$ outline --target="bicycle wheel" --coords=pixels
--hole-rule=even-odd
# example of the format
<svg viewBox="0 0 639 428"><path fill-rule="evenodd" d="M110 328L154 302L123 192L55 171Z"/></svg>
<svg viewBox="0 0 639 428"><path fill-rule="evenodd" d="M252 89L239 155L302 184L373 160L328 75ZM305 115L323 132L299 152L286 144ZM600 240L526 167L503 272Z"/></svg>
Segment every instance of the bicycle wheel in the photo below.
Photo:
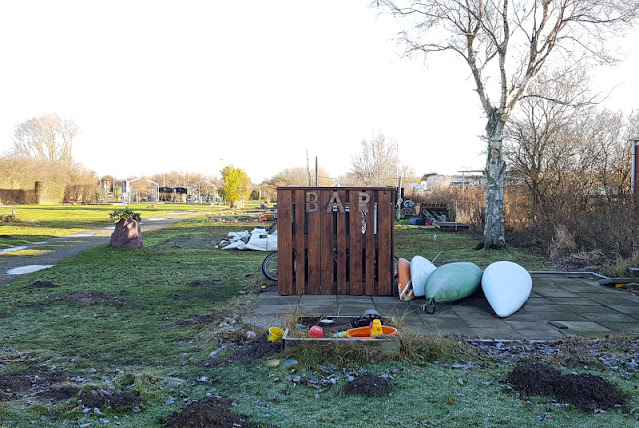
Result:
<svg viewBox="0 0 639 428"><path fill-rule="evenodd" d="M272 281L277 281L277 251L275 251L266 256L262 264L262 272L264 276L268 279Z"/></svg>

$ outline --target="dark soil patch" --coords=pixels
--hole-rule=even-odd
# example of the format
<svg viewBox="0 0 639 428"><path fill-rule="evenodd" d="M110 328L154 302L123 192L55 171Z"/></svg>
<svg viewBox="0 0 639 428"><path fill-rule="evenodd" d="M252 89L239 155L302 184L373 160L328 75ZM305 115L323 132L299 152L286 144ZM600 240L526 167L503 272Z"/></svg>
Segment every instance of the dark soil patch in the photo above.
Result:
<svg viewBox="0 0 639 428"><path fill-rule="evenodd" d="M49 288L55 288L60 287L60 286L49 281L37 281L33 283L24 287L26 289L30 289Z"/></svg>
<svg viewBox="0 0 639 428"><path fill-rule="evenodd" d="M52 371L47 367L36 367L32 366L22 370L0 375L0 402L18 399L29 393L32 388L42 389L48 388L52 385L69 381L67 373L58 371Z"/></svg>
<svg viewBox="0 0 639 428"><path fill-rule="evenodd" d="M100 291L92 290L88 290L86 291L73 291L67 294L57 294L50 297L51 299L61 301L70 304L74 304L82 307L97 304L109 304L117 307L134 306L139 305L141 301L138 299L131 299L127 300L118 298L122 296L127 296L133 293L126 290L122 290L118 292L108 294Z"/></svg>
<svg viewBox="0 0 639 428"><path fill-rule="evenodd" d="M87 291L73 291L66 295L61 296L61 298L64 302L69 303L76 304L80 306L87 306L95 304L104 302L108 297L106 293L98 291L92 290Z"/></svg>
<svg viewBox="0 0 639 428"><path fill-rule="evenodd" d="M368 397L388 395L392 390L392 386L387 379L382 377L368 374L359 376L345 386L345 392L351 394L363 395Z"/></svg>
<svg viewBox="0 0 639 428"><path fill-rule="evenodd" d="M555 394L558 399L571 401L577 408L585 412L592 412L596 409L606 410L617 405L623 405L625 400L618 395L617 388L608 381L599 376L587 374L568 374L562 376L555 386Z"/></svg>
<svg viewBox="0 0 639 428"><path fill-rule="evenodd" d="M142 405L144 402L140 396L128 393L117 393L109 395L99 391L94 390L90 391L83 391L80 396L81 404L86 408L98 408L102 410L109 408L116 409L122 409L133 408Z"/></svg>
<svg viewBox="0 0 639 428"><path fill-rule="evenodd" d="M5 319L10 317L11 315L10 313L6 312L0 312L0 319Z"/></svg>
<svg viewBox="0 0 639 428"><path fill-rule="evenodd" d="M232 404L230 400L219 397L208 397L196 402L192 403L183 408L178 412L174 412L165 420L160 420L164 427L171 428L203 428L207 427L214 428L238 427L251 428L258 428L261 426L247 421L248 416L237 414L230 411L229 408Z"/></svg>
<svg viewBox="0 0 639 428"><path fill-rule="evenodd" d="M558 400L571 402L580 410L586 412L592 412L596 409L606 410L617 405L623 405L625 401L620 395L616 387L608 381L599 376L587 374L575 374L561 375L559 371L544 364L526 364L515 367L507 378L508 383L525 395L554 395Z"/></svg>
<svg viewBox="0 0 639 428"><path fill-rule="evenodd" d="M50 388L39 394L38 393L38 397L49 399L56 402L65 401L71 398L76 396L81 390L77 387L69 385L58 385Z"/></svg>
<svg viewBox="0 0 639 428"><path fill-rule="evenodd" d="M196 325L200 325L202 324L207 325L212 323L216 321L216 318L214 314L206 315L194 314L190 314L189 316L177 320L168 324L165 324L165 326L170 327L181 326Z"/></svg>
<svg viewBox="0 0 639 428"><path fill-rule="evenodd" d="M207 234L199 234L201 235L187 236L181 236L173 238L158 244L156 247L166 249L176 249L180 248L189 249L214 249L215 245L220 241Z"/></svg>
<svg viewBox="0 0 639 428"><path fill-rule="evenodd" d="M225 356L203 361L197 364L201 366L214 367L228 363L239 362L246 365L254 362L257 360L271 356L281 352L283 349L283 344L280 342L273 342L269 341L265 338L261 338L251 341L246 345L237 347L231 354Z"/></svg>
<svg viewBox="0 0 639 428"><path fill-rule="evenodd" d="M189 286L196 287L200 287L219 288L223 286L217 282L214 280L209 280L211 281L194 281L188 284Z"/></svg>
<svg viewBox="0 0 639 428"><path fill-rule="evenodd" d="M534 395L553 395L556 382L557 382L561 375L560 371L544 364L524 364L514 368L507 378L507 382L514 388L525 396Z"/></svg>
<svg viewBox="0 0 639 428"><path fill-rule="evenodd" d="M165 327L170 327L194 325L206 325L231 319L235 320L238 318L237 313L229 309L222 309L206 315L196 314L191 314L188 316L163 325Z"/></svg>

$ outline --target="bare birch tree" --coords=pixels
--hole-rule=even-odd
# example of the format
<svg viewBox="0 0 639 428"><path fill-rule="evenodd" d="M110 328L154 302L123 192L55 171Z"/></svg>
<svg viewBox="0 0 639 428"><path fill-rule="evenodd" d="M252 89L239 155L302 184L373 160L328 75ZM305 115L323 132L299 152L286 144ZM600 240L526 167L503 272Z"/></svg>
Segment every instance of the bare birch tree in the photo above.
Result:
<svg viewBox="0 0 639 428"><path fill-rule="evenodd" d="M348 175L350 176L349 181L360 185L371 186L395 186L397 183L399 158L398 157L398 147L395 141L386 137L380 132L368 141L364 139L361 140L362 151L351 159L351 170Z"/></svg>
<svg viewBox="0 0 639 428"><path fill-rule="evenodd" d="M526 92L528 87L547 63L558 62L584 65L590 61L609 62L615 60L604 44L612 35L636 21L639 8L639 0L376 0L374 4L381 6L395 16L406 21L406 30L399 34L408 54L450 51L460 55L471 71L476 90L486 117L485 136L487 143L487 155L485 172L487 180L484 236L482 242L485 247L505 247L504 213L503 204L505 164L502 153L503 132L511 114Z"/></svg>
<svg viewBox="0 0 639 428"><path fill-rule="evenodd" d="M581 70L572 71L561 68L541 72L536 81L529 86L527 93L522 99L519 108L510 118L504 130L504 159L510 163L509 172L522 179L530 191L533 213L543 208L544 199L548 197L551 189L558 189L561 185L562 172L569 169L568 163L573 162L579 151L580 144L577 131L582 124L585 110L592 109L595 102L596 96L591 95L588 89L589 83L586 73Z"/></svg>
<svg viewBox="0 0 639 428"><path fill-rule="evenodd" d="M14 154L21 156L26 156L51 162L56 162L60 161L67 164L72 164L72 144L73 138L78 134L78 126L70 119L61 119L57 114L48 114L37 118L33 118L16 126L14 130L13 149Z"/></svg>
<svg viewBox="0 0 639 428"><path fill-rule="evenodd" d="M268 183L274 186L288 186L292 185L303 186L308 186L309 171L313 184L315 180L316 175L315 168L311 168L310 171L303 167L294 167L292 168L287 168L279 172L268 180ZM332 186L335 184L335 180L329 176L328 172L321 167L319 167L317 176L319 183L316 185L323 186Z"/></svg>

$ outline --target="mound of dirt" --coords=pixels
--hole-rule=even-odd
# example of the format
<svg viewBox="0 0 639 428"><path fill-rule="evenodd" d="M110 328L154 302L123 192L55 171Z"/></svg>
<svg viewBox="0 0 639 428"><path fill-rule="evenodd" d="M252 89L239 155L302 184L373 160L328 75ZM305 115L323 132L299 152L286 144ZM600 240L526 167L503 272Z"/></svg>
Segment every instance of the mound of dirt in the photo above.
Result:
<svg viewBox="0 0 639 428"><path fill-rule="evenodd" d="M544 364L526 364L515 367L507 377L507 381L512 387L526 396L533 395L553 395L556 382L561 375L560 371Z"/></svg>
<svg viewBox="0 0 639 428"><path fill-rule="evenodd" d="M262 425L255 424L247 421L248 417L244 415L233 413L229 409L232 403L230 400L212 396L190 404L180 410L182 411L172 413L165 421L160 420L164 427L171 428L222 428L231 427L258 428Z"/></svg>
<svg viewBox="0 0 639 428"><path fill-rule="evenodd" d="M599 376L588 374L573 374L561 375L559 371L544 364L524 364L514 368L507 378L508 383L515 389L525 395L554 395L558 400L571 402L580 410L586 412L592 412L597 409L605 410L618 405L623 405L625 401L620 395L616 387L608 381Z"/></svg>
<svg viewBox="0 0 639 428"><path fill-rule="evenodd" d="M49 281L39 281L39 280L23 288L28 289L49 288L54 288L61 287Z"/></svg>
<svg viewBox="0 0 639 428"><path fill-rule="evenodd" d="M378 396L384 396L389 394L392 390L392 386L386 378L373 375L368 374L359 376L347 384L345 388L346 393L362 395L369 397Z"/></svg>
<svg viewBox="0 0 639 428"><path fill-rule="evenodd" d="M570 401L579 409L585 412L592 412L596 409L606 410L615 406L624 404L624 399L619 396L616 387L608 381L599 376L587 374L568 374L562 376L555 386L555 394L558 399Z"/></svg>
<svg viewBox="0 0 639 428"><path fill-rule="evenodd" d="M32 366L22 370L0 375L0 402L18 399L27 394L33 389L39 389L48 388L55 384L59 384L68 381L68 377L67 373L59 371L53 371L47 367Z"/></svg>
<svg viewBox="0 0 639 428"><path fill-rule="evenodd" d="M65 401L76 396L80 392L80 388L70 385L58 385L50 388L37 395L39 397L49 399L56 402Z"/></svg>
<svg viewBox="0 0 639 428"><path fill-rule="evenodd" d="M132 408L143 404L143 400L140 396L127 393L104 394L103 392L93 390L91 391L83 391L80 396L81 404L86 408L98 408L102 410L109 408L116 409L121 409Z"/></svg>
<svg viewBox="0 0 639 428"><path fill-rule="evenodd" d="M257 360L271 356L281 352L283 350L283 346L282 342L272 342L265 339L267 338L260 338L252 341L247 345L237 347L231 354L221 357L211 359L200 362L198 365L209 367L214 367L228 363L239 362L246 365L252 363Z"/></svg>

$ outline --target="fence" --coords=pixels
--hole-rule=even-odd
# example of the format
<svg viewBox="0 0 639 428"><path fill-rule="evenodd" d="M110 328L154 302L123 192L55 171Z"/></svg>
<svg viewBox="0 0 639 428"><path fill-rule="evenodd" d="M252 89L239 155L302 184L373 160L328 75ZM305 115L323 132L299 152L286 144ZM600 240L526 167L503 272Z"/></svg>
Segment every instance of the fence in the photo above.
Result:
<svg viewBox="0 0 639 428"><path fill-rule="evenodd" d="M306 294L311 295L325 294L337 295L396 295L394 284L394 211L395 189L383 187L277 187L278 227L278 295Z"/></svg>

